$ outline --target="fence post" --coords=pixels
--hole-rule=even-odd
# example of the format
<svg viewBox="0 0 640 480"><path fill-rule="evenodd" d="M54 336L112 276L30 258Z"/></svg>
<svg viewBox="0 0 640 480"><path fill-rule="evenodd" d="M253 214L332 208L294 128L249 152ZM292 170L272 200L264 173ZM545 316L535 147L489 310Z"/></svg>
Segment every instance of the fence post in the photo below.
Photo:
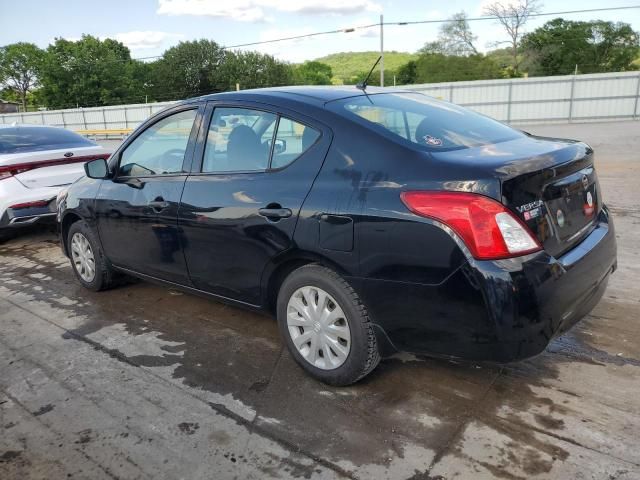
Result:
<svg viewBox="0 0 640 480"><path fill-rule="evenodd" d="M83 123L83 128L84 130L88 130L87 125L85 112L83 107L81 107L81 111Z"/></svg>
<svg viewBox="0 0 640 480"><path fill-rule="evenodd" d="M568 122L570 123L572 122L573 114L574 92L576 78L576 74L574 74L571 82L569 110Z"/></svg>
<svg viewBox="0 0 640 480"><path fill-rule="evenodd" d="M125 128L128 128L127 108L126 104L125 106L123 106L124 117L125 121Z"/></svg>
<svg viewBox="0 0 640 480"><path fill-rule="evenodd" d="M452 84L450 84L449 100L452 104L453 102L453 97L454 85Z"/></svg>
<svg viewBox="0 0 640 480"><path fill-rule="evenodd" d="M633 119L637 119L637 113L640 95L640 73L639 71L638 78L638 82L637 80L635 99L634 104Z"/></svg>
<svg viewBox="0 0 640 480"><path fill-rule="evenodd" d="M64 115L64 110L61 110L62 124L63 128L66 128L65 116Z"/></svg>
<svg viewBox="0 0 640 480"><path fill-rule="evenodd" d="M511 119L512 98L512 93L513 81L512 79L509 83L508 94L507 116L507 123L510 123Z"/></svg>
<svg viewBox="0 0 640 480"><path fill-rule="evenodd" d="M101 109L103 121L105 131L106 129L107 131L107 124L105 112L105 108L104 106L99 108L101 108Z"/></svg>

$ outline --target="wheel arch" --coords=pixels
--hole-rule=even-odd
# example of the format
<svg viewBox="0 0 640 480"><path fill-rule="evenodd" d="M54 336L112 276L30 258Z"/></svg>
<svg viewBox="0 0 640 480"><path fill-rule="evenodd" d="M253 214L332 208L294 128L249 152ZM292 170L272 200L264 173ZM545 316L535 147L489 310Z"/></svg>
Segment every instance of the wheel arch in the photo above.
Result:
<svg viewBox="0 0 640 480"><path fill-rule="evenodd" d="M305 265L315 263L331 269L342 276L350 276L339 264L324 256L313 252L298 250L289 253L278 261L270 264L265 270L263 277L263 305L268 312L272 314L276 314L276 305L279 288L290 273L299 268Z"/></svg>
<svg viewBox="0 0 640 480"><path fill-rule="evenodd" d="M66 256L69 257L68 246L68 234L69 230L73 224L83 219L76 213L74 212L67 212L64 216L61 222L60 227L61 243L63 247L63 251Z"/></svg>

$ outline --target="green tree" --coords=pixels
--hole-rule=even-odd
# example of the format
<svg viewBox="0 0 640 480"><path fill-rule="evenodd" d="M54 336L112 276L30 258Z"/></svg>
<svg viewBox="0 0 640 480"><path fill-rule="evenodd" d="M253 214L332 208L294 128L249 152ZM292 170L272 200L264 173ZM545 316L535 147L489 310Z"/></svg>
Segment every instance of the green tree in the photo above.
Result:
<svg viewBox="0 0 640 480"><path fill-rule="evenodd" d="M39 81L38 74L44 54L44 52L34 44L21 42L12 44L0 48L0 83L12 90L16 92L22 104L23 110L26 110L28 94L38 86Z"/></svg>
<svg viewBox="0 0 640 480"><path fill-rule="evenodd" d="M138 62L132 60L128 48L121 43L111 39L102 40L88 35L83 35L81 40L73 41L57 38L54 43L47 48L40 74L42 86L42 99L48 108L67 108L77 105L85 106L108 105L138 101L142 98L142 88L141 79L135 80L132 74Z"/></svg>
<svg viewBox="0 0 640 480"><path fill-rule="evenodd" d="M293 69L289 64L276 60L273 56L253 51L231 51L226 54L224 65L222 69L223 78L226 84L222 83L221 86L227 89L234 89L237 82L242 89L291 85L293 82Z"/></svg>
<svg viewBox="0 0 640 480"><path fill-rule="evenodd" d="M195 41L181 42L177 45L166 50L160 59L153 66L153 77L152 81L154 96L161 100L177 99L216 92L227 88L228 82L223 73L223 67L228 55L215 41L202 39Z"/></svg>
<svg viewBox="0 0 640 480"><path fill-rule="evenodd" d="M412 82L421 83L430 83L450 81L457 81L502 78L502 72L500 68L495 62L483 55L455 56L448 56L441 54L429 54L421 54L415 62L415 76Z"/></svg>
<svg viewBox="0 0 640 480"><path fill-rule="evenodd" d="M333 73L331 67L328 65L318 61L307 61L294 67L293 73L294 83L300 85L330 85L332 82Z"/></svg>
<svg viewBox="0 0 640 480"><path fill-rule="evenodd" d="M396 80L398 85L404 85L416 83L417 79L417 63L415 60L411 60L400 67L397 72L397 76Z"/></svg>
<svg viewBox="0 0 640 480"><path fill-rule="evenodd" d="M572 21L558 18L548 22L523 38L522 47L526 59L524 64L532 75L556 75L574 73L577 64L579 72L587 73L634 70L638 67L632 63L640 53L640 38L638 33L633 30L629 24L600 21Z"/></svg>

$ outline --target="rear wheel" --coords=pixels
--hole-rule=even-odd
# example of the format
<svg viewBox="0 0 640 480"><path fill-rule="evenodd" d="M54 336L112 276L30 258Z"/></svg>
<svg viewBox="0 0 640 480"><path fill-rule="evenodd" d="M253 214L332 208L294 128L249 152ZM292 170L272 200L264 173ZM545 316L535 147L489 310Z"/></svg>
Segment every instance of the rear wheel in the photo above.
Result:
<svg viewBox="0 0 640 480"><path fill-rule="evenodd" d="M334 271L319 265L312 264L301 267L290 274L283 283L278 295L277 312L279 328L284 340L297 363L315 378L329 384L342 386L354 383L368 374L376 367L380 359L376 338L365 307L356 293L348 283Z"/></svg>
<svg viewBox="0 0 640 480"><path fill-rule="evenodd" d="M78 221L70 226L67 236L67 244L73 270L80 283L86 288L96 291L104 290L111 287L114 282L114 272L108 261L104 255L96 238L92 231L84 221Z"/></svg>

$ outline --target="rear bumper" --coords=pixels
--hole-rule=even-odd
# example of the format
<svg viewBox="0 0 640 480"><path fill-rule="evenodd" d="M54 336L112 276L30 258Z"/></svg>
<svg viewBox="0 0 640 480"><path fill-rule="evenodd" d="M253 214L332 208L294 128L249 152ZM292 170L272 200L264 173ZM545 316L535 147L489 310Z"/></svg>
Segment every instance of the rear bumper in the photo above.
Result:
<svg viewBox="0 0 640 480"><path fill-rule="evenodd" d="M566 331L592 310L601 298L606 288L609 276L617 266L615 233L613 224L606 207L600 214L598 224L588 237L577 246L559 258L555 258L544 252L507 260L495 261L468 261L438 286L358 279L355 286L362 296L378 329L380 340L398 350L470 359L506 362L530 357L542 352L554 337Z"/></svg>
<svg viewBox="0 0 640 480"><path fill-rule="evenodd" d="M0 230L13 229L29 225L45 219L55 221L56 210L55 199L57 194L62 187L28 188L11 176L11 178L0 180ZM46 201L47 205L42 207L24 208L12 209L11 205L23 204L37 201Z"/></svg>

